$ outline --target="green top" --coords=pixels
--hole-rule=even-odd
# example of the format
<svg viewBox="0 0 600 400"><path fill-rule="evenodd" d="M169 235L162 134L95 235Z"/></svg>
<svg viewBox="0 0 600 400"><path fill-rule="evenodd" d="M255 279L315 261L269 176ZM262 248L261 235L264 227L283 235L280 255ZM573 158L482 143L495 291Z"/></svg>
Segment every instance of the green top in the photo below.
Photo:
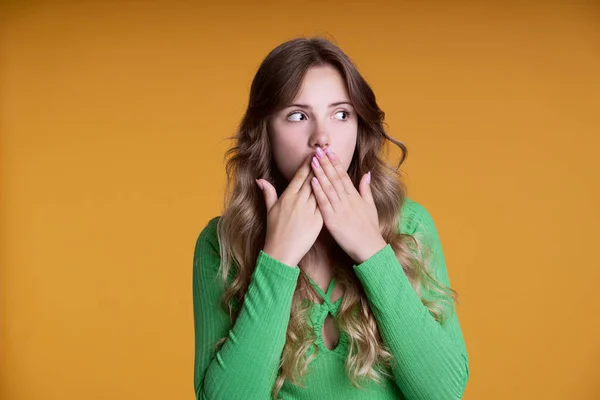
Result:
<svg viewBox="0 0 600 400"><path fill-rule="evenodd" d="M354 389L345 371L345 362L348 352L348 336L341 330L339 342L332 351L325 346L321 335L323 323L329 312L336 317L342 298L332 304L330 298L334 283L332 279L326 294L311 279L311 284L324 299L324 304L314 303L310 317L317 335L318 355L309 365L309 373L302 382L307 387L301 388L286 381L278 396L283 399L433 399L448 400L461 398L469 377L468 356L455 307L446 323L442 325L435 320L412 287L389 244L367 260L353 268L364 289L384 342L396 360L392 379L388 377L380 387L372 380L361 389ZM218 303L223 291L219 270L220 258L216 227L219 216L210 220L197 239L193 262L193 296L195 336L194 386L197 399L216 400L252 399L269 400L277 376L280 359L285 342L292 301L300 271L298 267L291 268L261 251L239 314L233 326ZM439 236L431 216L425 208L413 200L406 198L401 213L400 232L416 236L433 249L431 265L434 276L443 284L450 285ZM229 336L218 352L214 352L214 344L224 336Z"/></svg>

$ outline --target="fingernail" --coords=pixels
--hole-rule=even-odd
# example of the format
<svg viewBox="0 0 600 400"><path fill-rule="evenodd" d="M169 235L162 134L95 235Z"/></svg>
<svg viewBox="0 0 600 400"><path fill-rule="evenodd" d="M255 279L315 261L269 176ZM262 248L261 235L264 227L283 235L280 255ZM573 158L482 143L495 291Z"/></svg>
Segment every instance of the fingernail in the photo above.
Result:
<svg viewBox="0 0 600 400"><path fill-rule="evenodd" d="M263 186L262 182L258 181L260 180L255 179L255 180L257 184L260 188L262 190L264 189Z"/></svg>
<svg viewBox="0 0 600 400"><path fill-rule="evenodd" d="M325 153L323 151L319 146L316 151L318 157L322 159L323 158L325 157Z"/></svg>
<svg viewBox="0 0 600 400"><path fill-rule="evenodd" d="M367 183L370 184L371 182L371 173L369 170L367 178Z"/></svg>
<svg viewBox="0 0 600 400"><path fill-rule="evenodd" d="M312 162L313 160L313 164L316 168L320 168L320 164L317 158L313 156Z"/></svg>

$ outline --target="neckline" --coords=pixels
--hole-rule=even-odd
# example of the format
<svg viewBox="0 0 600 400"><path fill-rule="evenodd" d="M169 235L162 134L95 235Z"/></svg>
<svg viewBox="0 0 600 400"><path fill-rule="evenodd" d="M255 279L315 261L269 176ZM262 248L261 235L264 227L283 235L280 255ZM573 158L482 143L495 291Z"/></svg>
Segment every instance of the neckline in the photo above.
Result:
<svg viewBox="0 0 600 400"><path fill-rule="evenodd" d="M327 289L326 294L319 286L309 275L302 271L302 272L308 279L311 285L328 306L331 308L341 300L343 296L342 296L334 303L332 303L331 298L335 284L335 274L331 279ZM323 305L320 303L314 303L320 306Z"/></svg>

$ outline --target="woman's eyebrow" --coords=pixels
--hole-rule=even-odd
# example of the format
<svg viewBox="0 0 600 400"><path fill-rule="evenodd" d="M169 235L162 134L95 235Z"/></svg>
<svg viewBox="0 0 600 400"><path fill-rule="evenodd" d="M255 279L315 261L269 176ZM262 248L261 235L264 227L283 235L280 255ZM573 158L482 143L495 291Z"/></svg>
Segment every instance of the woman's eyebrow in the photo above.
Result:
<svg viewBox="0 0 600 400"><path fill-rule="evenodd" d="M302 104L294 103L296 104L291 104L286 107L287 108L292 107L296 107L308 109L312 110L312 108L310 105ZM338 102L330 103L329 108L338 106L344 104L352 106L352 103L348 101L340 101Z"/></svg>

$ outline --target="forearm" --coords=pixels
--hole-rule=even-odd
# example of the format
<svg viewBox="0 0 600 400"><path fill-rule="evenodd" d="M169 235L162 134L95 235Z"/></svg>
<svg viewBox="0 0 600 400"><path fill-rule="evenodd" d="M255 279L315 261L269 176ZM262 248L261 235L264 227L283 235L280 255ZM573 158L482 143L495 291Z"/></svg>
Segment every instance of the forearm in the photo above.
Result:
<svg viewBox="0 0 600 400"><path fill-rule="evenodd" d="M394 356L395 364L392 370L397 383L407 399L460 399L468 378L468 362L464 345L455 312L444 329L432 316L415 291L403 270L390 245L386 245L383 249L361 264L355 266L355 271L364 288L384 342Z"/></svg>
<svg viewBox="0 0 600 400"><path fill-rule="evenodd" d="M250 394L257 399L269 399L276 378L281 356L285 342L293 295L295 290L299 272L299 268L290 268L261 251L257 260L257 265L237 319L227 335L227 339L208 366L199 387L196 388L197 398L210 400L246 398Z"/></svg>

